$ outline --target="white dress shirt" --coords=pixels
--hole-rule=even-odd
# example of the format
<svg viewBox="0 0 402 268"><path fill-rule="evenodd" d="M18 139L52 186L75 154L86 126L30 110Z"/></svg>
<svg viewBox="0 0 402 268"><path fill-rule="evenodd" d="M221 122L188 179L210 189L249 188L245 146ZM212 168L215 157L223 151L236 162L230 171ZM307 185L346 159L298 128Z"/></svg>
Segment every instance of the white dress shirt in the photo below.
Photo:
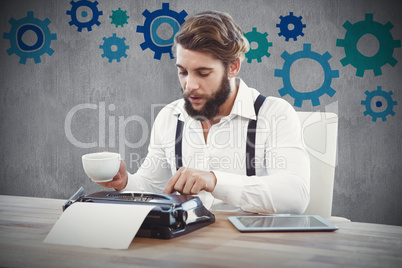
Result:
<svg viewBox="0 0 402 268"><path fill-rule="evenodd" d="M241 210L260 213L302 213L309 203L310 175L309 157L301 142L300 122L294 109L289 103L282 99L274 97L267 97L259 112L258 117L256 135L256 176L246 176L246 141L248 124L250 119L255 119L254 102L260 92L247 86L241 79L237 78L238 93L230 114L222 118L219 123L212 125L205 142L203 131L200 121L195 120L186 113L183 99L178 100L164 107L158 115L152 129L148 154L142 165L135 174L130 174L126 190L162 193L168 181L176 171L175 156L175 139L177 120L184 121L182 144L183 166L204 171L212 171L217 179L217 183L212 193L203 191L198 195L207 208L213 210Z"/></svg>

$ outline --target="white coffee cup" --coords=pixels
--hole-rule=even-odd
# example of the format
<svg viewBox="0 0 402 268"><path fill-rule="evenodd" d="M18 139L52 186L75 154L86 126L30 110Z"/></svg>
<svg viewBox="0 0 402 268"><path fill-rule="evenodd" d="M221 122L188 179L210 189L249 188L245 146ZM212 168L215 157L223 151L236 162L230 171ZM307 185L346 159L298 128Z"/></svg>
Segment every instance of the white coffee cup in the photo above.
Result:
<svg viewBox="0 0 402 268"><path fill-rule="evenodd" d="M86 154L82 156L82 162L84 171L88 177L92 179L92 181L97 182L107 182L112 180L114 176L118 173L120 165L120 161L121 159L120 154L111 152L99 152L95 153Z"/></svg>

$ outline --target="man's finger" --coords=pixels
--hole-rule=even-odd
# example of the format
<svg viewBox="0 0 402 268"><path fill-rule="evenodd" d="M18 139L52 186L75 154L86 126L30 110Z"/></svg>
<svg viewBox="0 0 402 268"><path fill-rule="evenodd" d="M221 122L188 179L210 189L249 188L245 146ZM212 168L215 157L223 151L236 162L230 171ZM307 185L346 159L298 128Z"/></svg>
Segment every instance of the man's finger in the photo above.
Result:
<svg viewBox="0 0 402 268"><path fill-rule="evenodd" d="M179 192L182 193L188 193L186 192L185 191L185 186L187 185L189 177L190 179L191 177L191 173L189 169L185 168L183 168L179 177L174 185L174 190ZM193 183L192 182L190 186L192 186ZM188 190L188 191L192 188L186 190Z"/></svg>
<svg viewBox="0 0 402 268"><path fill-rule="evenodd" d="M117 184L116 181L119 179L115 177L112 181L106 182L99 182L98 184L103 187L108 188L115 188Z"/></svg>
<svg viewBox="0 0 402 268"><path fill-rule="evenodd" d="M183 183L182 181L180 185L180 180L176 185L176 190L183 192L185 194L191 194L193 188L196 183L195 177L191 177L193 176L186 178L183 179Z"/></svg>
<svg viewBox="0 0 402 268"><path fill-rule="evenodd" d="M185 169L183 167L176 171L176 172L168 182L163 192L163 193L168 194L172 193L175 185L177 181L180 177L182 173Z"/></svg>
<svg viewBox="0 0 402 268"><path fill-rule="evenodd" d="M195 194L195 195L200 193L202 190L206 189L206 181L202 179L198 179L200 180L196 180L193 186L192 186L190 194Z"/></svg>

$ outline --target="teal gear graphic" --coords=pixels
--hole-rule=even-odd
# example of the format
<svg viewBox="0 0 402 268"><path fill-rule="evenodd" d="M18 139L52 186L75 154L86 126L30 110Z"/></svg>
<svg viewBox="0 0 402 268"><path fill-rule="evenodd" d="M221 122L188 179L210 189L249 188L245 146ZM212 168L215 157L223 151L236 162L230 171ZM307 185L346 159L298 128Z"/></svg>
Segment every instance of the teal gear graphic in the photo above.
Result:
<svg viewBox="0 0 402 268"><path fill-rule="evenodd" d="M356 76L363 77L366 70L373 70L375 76L382 75L381 67L387 63L394 67L398 61L393 56L394 48L401 47L401 40L394 40L390 31L393 27L392 23L388 22L384 25L373 20L373 14L365 14L365 20L352 24L347 20L342 26L347 30L344 39L337 39L336 46L340 47L344 47L345 54L345 58L341 59L341 64L344 66L350 64L357 69ZM371 34L375 36L379 43L379 50L374 56L368 57L359 52L357 48L357 44L361 37L367 34Z"/></svg>
<svg viewBox="0 0 402 268"><path fill-rule="evenodd" d="M251 32L245 33L244 34L244 35L247 39L249 41L250 45L254 42L255 42L259 45L258 46L255 50L250 47L250 49L245 55L246 58L248 63L251 63L253 59L257 59L257 62L262 62L261 58L265 56L269 58L270 54L268 51L269 47L272 47L272 43L267 40L268 33L265 32L264 34L258 32L256 27L253 27Z"/></svg>
<svg viewBox="0 0 402 268"><path fill-rule="evenodd" d="M114 33L112 37L107 38L105 37L103 38L104 42L103 45L100 45L100 49L104 49L103 50L102 58L106 57L110 60L108 61L111 62L115 59L119 63L122 56L123 57L127 58L126 50L129 49L129 46L126 46L125 41L126 40L124 37L122 38L117 37L115 33ZM113 49L114 47L118 49Z"/></svg>
<svg viewBox="0 0 402 268"><path fill-rule="evenodd" d="M293 12L290 12L289 15L285 16L286 17L280 16L279 18L281 19L280 23L275 25L281 30L278 34L279 36L283 36L285 37L285 41L289 41L290 38L293 38L294 41L297 41L297 37L300 36L304 37L303 28L306 28L306 25L302 23L302 16L297 17L293 15ZM294 27L293 29L289 30L289 25L293 25Z"/></svg>
<svg viewBox="0 0 402 268"><path fill-rule="evenodd" d="M92 26L96 24L98 27L101 23L99 21L99 16L104 14L103 13L103 12L98 10L97 6L98 2L97 1L93 2L86 0L82 0L75 2L72 0L70 3L72 7L71 10L67 11L66 14L71 16L71 20L69 23L70 26L75 25L77 26L77 31L80 32L82 31L82 28L87 28L88 31L92 31ZM88 21L84 22L80 22L77 17L77 12L80 7L86 7L92 10L92 18ZM81 17L85 17L89 14L85 11L82 11L81 15L83 16Z"/></svg>
<svg viewBox="0 0 402 268"><path fill-rule="evenodd" d="M144 37L144 42L140 45L143 51L148 48L155 52L154 59L160 60L163 53L169 53L172 60L173 58L172 48L174 41L174 36L178 31L180 26L184 23L187 12L183 10L179 13L169 9L169 3L162 3L162 9L154 11L152 13L146 10L141 14L145 17L145 21L143 26L137 26L137 32L143 33ZM157 34L157 30L159 26L164 23L168 24L173 28L173 33L171 37L167 40L160 38Z"/></svg>
<svg viewBox="0 0 402 268"><path fill-rule="evenodd" d="M274 77L282 77L284 86L279 92L282 97L288 94L295 99L294 106L301 107L304 100L310 99L313 106L321 105L319 99L322 95L326 94L331 97L337 92L331 88L331 83L333 78L339 78L339 70L332 70L328 61L332 57L329 52L325 52L322 56L318 53L311 50L311 44L303 44L303 50L290 54L286 51L283 52L281 56L285 61L282 69L275 69ZM323 69L325 77L324 82L320 88L311 92L299 92L294 89L291 83L290 76L290 70L293 63L298 60L304 58L311 59L319 62Z"/></svg>
<svg viewBox="0 0 402 268"><path fill-rule="evenodd" d="M118 8L118 10L112 10L112 15L108 17L110 17L112 19L111 24L115 24L117 28L119 26L124 27L124 24L128 24L128 21L127 21L129 17L127 14L127 11L124 11L120 9L122 8Z"/></svg>
<svg viewBox="0 0 402 268"><path fill-rule="evenodd" d="M382 90L381 91L381 86L377 86L377 90L370 91L372 92L366 91L365 93L367 96L365 100L360 102L363 106L364 104L367 110L363 113L365 116L370 115L372 118L372 122L376 122L377 118L382 118L382 121L387 121L386 116L389 115L394 116L395 114L394 110L393 112L393 107L398 104L397 103L396 101L393 101L392 96L393 92L392 91L386 92ZM387 106L383 111L379 111L379 112L373 110L372 105L372 101L375 97L382 99L384 99L387 104ZM383 106L383 101L377 100L375 104L376 107L379 108Z"/></svg>
<svg viewBox="0 0 402 268"><path fill-rule="evenodd" d="M9 39L10 41L11 48L7 50L8 55L15 54L20 57L19 64L26 64L26 60L33 57L35 64L42 62L40 56L46 53L50 56L54 53L54 50L50 48L51 42L53 40L57 40L57 36L55 33L51 33L48 26L51 22L48 18L42 21L40 19L34 18L34 12L27 12L27 17L17 20L11 18L8 22L12 25L9 33L4 33L3 36L4 39ZM32 31L37 35L36 43L32 45L29 45L24 42L22 38L27 31Z"/></svg>

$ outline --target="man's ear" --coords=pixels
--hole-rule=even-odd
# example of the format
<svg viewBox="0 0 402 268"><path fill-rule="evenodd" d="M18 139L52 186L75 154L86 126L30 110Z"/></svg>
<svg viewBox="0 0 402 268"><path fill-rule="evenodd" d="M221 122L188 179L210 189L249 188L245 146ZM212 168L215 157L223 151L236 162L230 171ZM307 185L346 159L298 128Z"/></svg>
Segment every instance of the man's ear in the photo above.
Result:
<svg viewBox="0 0 402 268"><path fill-rule="evenodd" d="M241 63L240 58L237 58L237 59L230 63L228 67L228 77L231 78L235 77L239 72L240 71Z"/></svg>

